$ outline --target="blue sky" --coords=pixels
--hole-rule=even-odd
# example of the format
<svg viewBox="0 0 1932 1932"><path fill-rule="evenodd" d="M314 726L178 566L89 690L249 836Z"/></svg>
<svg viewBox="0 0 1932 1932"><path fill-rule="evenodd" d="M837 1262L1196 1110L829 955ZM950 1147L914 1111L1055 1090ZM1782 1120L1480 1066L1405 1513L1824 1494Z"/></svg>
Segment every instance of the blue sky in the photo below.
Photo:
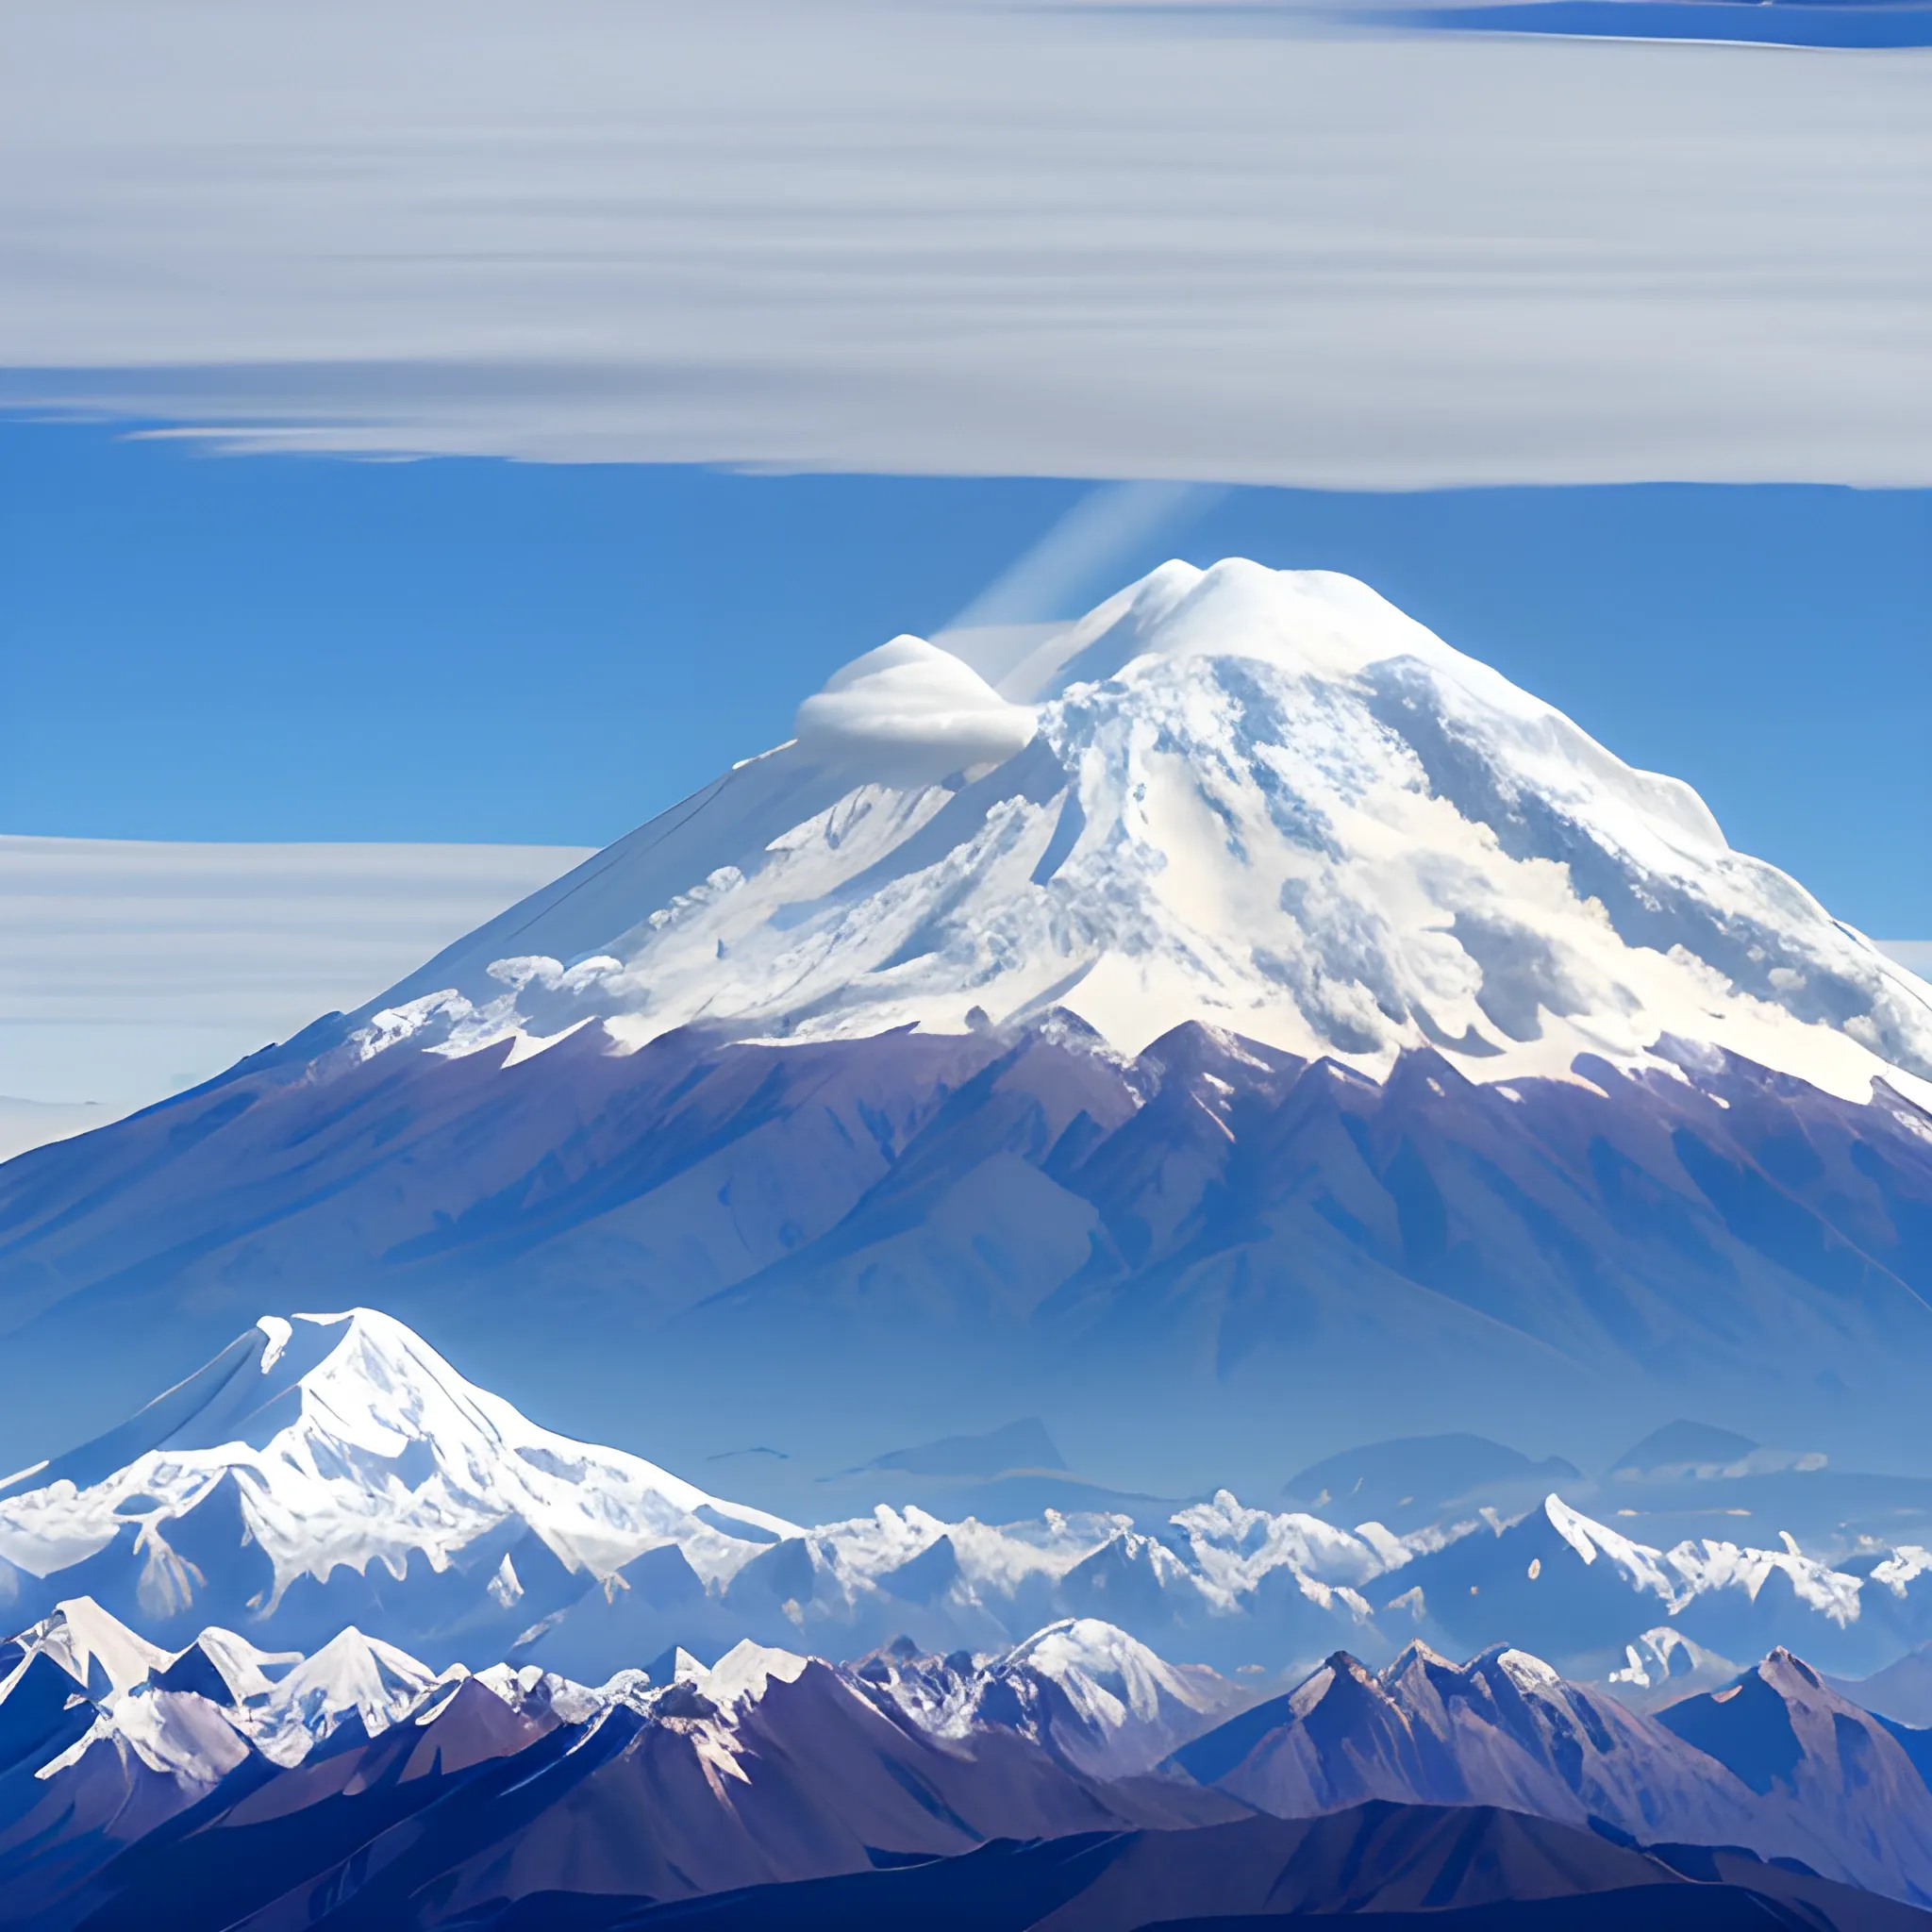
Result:
<svg viewBox="0 0 1932 1932"><path fill-rule="evenodd" d="M196 442L134 439L109 426L0 422L0 625L9 695L0 732L0 829L16 833L170 839L603 842L788 731L794 705L840 663L898 630L938 628L1024 554L1091 486L1062 481L741 474L701 467L210 456ZM1932 790L1925 777L1924 722L1932 713L1932 491L1656 486L1349 493L1248 488L1207 495L1036 615L1064 615L1171 554L1341 569L1364 577L1447 638L1561 707L1626 758L1687 777L1707 796L1733 841L1791 870L1839 913L1883 938L1932 935Z"/></svg>
<svg viewBox="0 0 1932 1932"><path fill-rule="evenodd" d="M1458 5L1450 2L1391 16L1418 29L1744 42L1764 45L1882 49L1932 45L1932 8L1908 0L1858 4L1858 0L1822 0L1822 4L1790 4L1790 0L1501 0L1495 5Z"/></svg>

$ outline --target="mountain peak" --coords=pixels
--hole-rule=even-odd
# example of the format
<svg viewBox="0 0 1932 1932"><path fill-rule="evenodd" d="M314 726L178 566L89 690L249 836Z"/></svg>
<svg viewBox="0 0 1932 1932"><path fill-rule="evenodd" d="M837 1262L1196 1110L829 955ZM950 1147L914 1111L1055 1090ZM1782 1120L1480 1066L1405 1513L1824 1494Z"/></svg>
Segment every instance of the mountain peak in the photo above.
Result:
<svg viewBox="0 0 1932 1932"><path fill-rule="evenodd" d="M50 1616L28 1627L14 1640L25 1656L42 1655L57 1663L95 1700L108 1701L142 1682L169 1661L168 1654L120 1622L91 1596L82 1596L59 1601Z"/></svg>
<svg viewBox="0 0 1932 1932"><path fill-rule="evenodd" d="M800 1534L786 1520L712 1496L642 1458L544 1431L498 1396L469 1383L406 1324L373 1309L342 1312L264 1318L212 1362L117 1429L17 1483L0 1504L0 1558L36 1578L123 1547L128 1604L150 1619L179 1620L196 1602L218 1544L231 1571L258 1556L268 1572L249 1607L267 1614L301 1576L325 1588L338 1569L366 1576L377 1564L401 1585L414 1561L433 1574L498 1539L502 1595L514 1598L509 1541L527 1534L558 1568L607 1580L641 1554L675 1541L701 1578L724 1579L775 1539Z"/></svg>
<svg viewBox="0 0 1932 1932"><path fill-rule="evenodd" d="M346 1030L352 1058L411 1042L448 1055L508 1041L513 1059L593 1022L608 1051L625 1052L683 1024L789 1040L1025 1025L1059 1009L1129 1055L1188 1021L1383 1076L1405 1052L1438 1051L1471 1079L1567 1074L1582 1052L1625 1066L1658 1064L1667 1037L1708 1042L1861 1099L1886 1065L1932 1080L1932 1007L1925 990L1773 868L1733 851L1690 787L1626 765L1559 712L1444 642L1355 579L1227 559L1204 572L1170 563L1046 641L995 687L936 644L902 637L855 660L800 708L796 740L751 761L472 936L365 1009Z"/></svg>
<svg viewBox="0 0 1932 1932"><path fill-rule="evenodd" d="M691 1674L706 1696L723 1710L761 1701L773 1682L794 1683L805 1672L810 1659L787 1650L761 1645L747 1639L740 1641L707 1671Z"/></svg>

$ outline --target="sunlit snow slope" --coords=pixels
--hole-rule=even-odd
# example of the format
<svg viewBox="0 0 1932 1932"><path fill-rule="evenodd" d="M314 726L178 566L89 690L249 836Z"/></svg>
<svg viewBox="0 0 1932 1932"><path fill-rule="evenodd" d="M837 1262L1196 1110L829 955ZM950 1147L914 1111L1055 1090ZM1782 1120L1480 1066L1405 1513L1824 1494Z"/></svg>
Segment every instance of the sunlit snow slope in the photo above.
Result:
<svg viewBox="0 0 1932 1932"><path fill-rule="evenodd" d="M1436 1044L1485 1078L1564 1072L1579 1050L1631 1063L1666 1033L1707 1041L1861 1098L1878 1060L1932 1079L1932 992L1772 867L1732 851L1704 803L1682 782L1628 768L1559 713L1447 645L1353 578L1225 561L1206 572L1170 562L1044 644L992 690L955 657L908 638L860 658L800 708L796 741L746 764L443 954L365 1011L354 1052L425 1036L457 1052L517 1032L533 1042L594 1019L625 1048L697 1020L788 1040L871 1034L908 1024L950 1032L1064 1008L1130 1054L1189 1018L1384 1074L1401 1048Z"/></svg>

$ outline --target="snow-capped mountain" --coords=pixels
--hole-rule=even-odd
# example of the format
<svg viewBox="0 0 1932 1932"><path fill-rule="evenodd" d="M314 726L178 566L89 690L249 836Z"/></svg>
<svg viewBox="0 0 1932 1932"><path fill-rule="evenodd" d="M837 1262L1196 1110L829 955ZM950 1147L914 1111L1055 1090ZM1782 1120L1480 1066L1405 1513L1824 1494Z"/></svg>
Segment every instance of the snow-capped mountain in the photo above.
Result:
<svg viewBox="0 0 1932 1932"><path fill-rule="evenodd" d="M1206 572L1169 563L1041 645L994 688L945 650L904 637L857 660L800 708L796 737L445 952L346 1029L345 1050L366 1056L425 1035L452 1054L515 1038L525 1052L594 1019L620 1048L697 1022L794 1040L1008 1024L1058 1007L1131 1055L1188 1019L1385 1076L1399 1050L1434 1044L1467 1059L1486 1080L1566 1074L1578 1052L1642 1065L1662 1035L1694 1039L1861 1098L1886 1066L1932 1081L1932 1011L1926 990L1772 868L1731 851L1704 803L1681 782L1628 768L1571 723L1349 578L1225 561Z"/></svg>
<svg viewBox="0 0 1932 1932"><path fill-rule="evenodd" d="M277 1645L312 1649L353 1623L380 1640L477 1664L497 1656L596 1680L678 1645L712 1657L740 1640L810 1639L839 1656L858 1656L907 1633L941 1649L999 1650L1057 1618L1112 1607L1147 1634L1294 1656L1320 1654L1324 1639L1359 1636L1370 1611L1356 1586L1409 1551L1374 1525L1357 1535L1308 1517L1246 1509L1229 1493L1175 1511L1159 1540L1115 1514L1045 1515L1006 1525L943 1522L913 1507L808 1528L707 1492L649 1462L548 1432L460 1374L399 1322L365 1308L340 1315L265 1316L202 1370L103 1438L0 1486L0 1594L14 1616L50 1615L60 1599L92 1598L155 1638L185 1643L213 1618Z"/></svg>
<svg viewBox="0 0 1932 1932"><path fill-rule="evenodd" d="M282 1770L341 1752L405 1722L426 1725L465 1682L479 1685L540 1731L582 1724L618 1707L668 1716L701 1715L730 1728L778 1686L795 1685L808 1668L831 1668L804 1655L743 1639L708 1666L683 1649L591 1686L532 1665L434 1670L402 1650L347 1627L313 1652L264 1653L231 1632L210 1625L177 1654L153 1644L88 1597L67 1600L0 1649L0 1731L11 1762L32 1760L49 1777L108 1741L191 1791L213 1786L251 1751ZM1054 1624L998 1653L931 1657L905 1641L836 1672L845 1686L922 1734L966 1744L988 1729L1025 1737L1070 1769L1102 1780L1142 1772L1252 1698L1252 1692L1201 1666L1173 1665L1114 1626L1086 1619Z"/></svg>
<svg viewBox="0 0 1932 1932"><path fill-rule="evenodd" d="M1932 1462L1914 1393L1932 1366L1932 991L1842 927L1782 874L1730 849L1692 792L1624 766L1574 725L1345 578L1170 564L1056 637L993 687L956 656L907 639L862 657L801 708L796 739L745 763L388 990L155 1110L0 1167L0 1330L10 1377L0 1444L23 1460L126 1413L154 1360L187 1371L264 1305L387 1307L532 1408L688 1468L758 1443L821 1473L859 1467L896 1442L1039 1416L1087 1472L1123 1491L1260 1493L1347 1443L1511 1418L1511 1432L1591 1467L1638 1429L1692 1413L1730 1431Z"/></svg>
<svg viewBox="0 0 1932 1932"><path fill-rule="evenodd" d="M0 1485L0 1588L18 1604L51 1578L63 1594L92 1593L156 1632L198 1630L211 1614L314 1644L359 1614L416 1637L481 1627L513 1636L591 1585L616 1586L627 1563L664 1550L702 1593L795 1527L779 1519L718 1499L640 1458L577 1442L534 1425L510 1405L467 1382L405 1325L369 1309L336 1315L266 1316L202 1370L107 1437Z"/></svg>
<svg viewBox="0 0 1932 1932"><path fill-rule="evenodd" d="M1174 1665L1115 1625L1085 1617L1056 1623L991 1659L958 1651L944 1657L923 1654L906 1638L855 1664L853 1673L924 1729L943 1737L964 1737L988 1724L1015 1730L1039 1741L1057 1758L1098 1778L1128 1776L1146 1771L1253 1696L1239 1684L1201 1666Z"/></svg>
<svg viewBox="0 0 1932 1932"><path fill-rule="evenodd" d="M1932 1625L1932 1555L1914 1543L1888 1545L1867 1538L1857 1553L1827 1558L1806 1554L1787 1532L1774 1550L1706 1536L1661 1550L1635 1541L1553 1496L1514 1523L1488 1524L1417 1557L1385 1586L1403 1588L1409 1607L1454 1645L1519 1641L1574 1664L1617 1658L1608 1678L1641 1693L1658 1680L1699 1670L1704 1657L1740 1657L1795 1642L1844 1671L1874 1670L1910 1650ZM1672 1638L1691 1647L1675 1657Z"/></svg>
<svg viewBox="0 0 1932 1932"><path fill-rule="evenodd" d="M8 1763L32 1761L43 1782L95 1753L117 1759L124 1772L151 1786L146 1806L151 1814L168 1785L180 1804L191 1803L253 1756L284 1769L301 1763L320 1747L378 1734L428 1699L440 1684L452 1689L466 1674L459 1667L441 1677L407 1653L347 1627L307 1657L299 1651L265 1653L230 1631L210 1625L177 1654L149 1643L89 1597L61 1601L50 1615L11 1639L8 1649L20 1659L0 1681L0 1729ZM31 1735L42 1715L58 1707L58 1723L43 1738Z"/></svg>

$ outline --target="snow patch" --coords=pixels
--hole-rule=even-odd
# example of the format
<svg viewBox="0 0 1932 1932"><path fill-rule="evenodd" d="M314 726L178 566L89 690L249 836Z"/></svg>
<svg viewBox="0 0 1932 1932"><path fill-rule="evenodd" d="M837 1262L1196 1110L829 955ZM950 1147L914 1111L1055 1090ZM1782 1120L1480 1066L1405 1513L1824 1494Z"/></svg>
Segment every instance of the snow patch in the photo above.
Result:
<svg viewBox="0 0 1932 1932"><path fill-rule="evenodd" d="M280 1359L292 1334L291 1324L283 1317L268 1315L258 1319L256 1325L267 1339L259 1363L260 1372L266 1375Z"/></svg>

